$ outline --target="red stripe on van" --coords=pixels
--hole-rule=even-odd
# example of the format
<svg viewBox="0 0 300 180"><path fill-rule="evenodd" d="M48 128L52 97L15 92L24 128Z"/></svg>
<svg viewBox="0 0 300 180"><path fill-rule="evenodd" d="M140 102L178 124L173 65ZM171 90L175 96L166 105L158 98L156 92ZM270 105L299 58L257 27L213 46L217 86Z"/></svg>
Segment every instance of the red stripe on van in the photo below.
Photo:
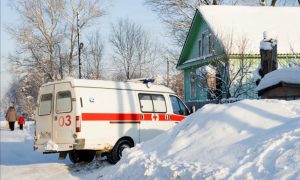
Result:
<svg viewBox="0 0 300 180"><path fill-rule="evenodd" d="M186 116L174 115L162 114L158 114L154 113L154 114L149 113L145 114L135 114L115 113L82 113L82 120L85 121L121 121L119 120L126 121L134 121L132 120L141 121L180 121L184 119L185 117Z"/></svg>
<svg viewBox="0 0 300 180"><path fill-rule="evenodd" d="M109 121L114 120L141 120L141 115L139 114L125 114L107 113L82 113L82 120L105 120Z"/></svg>
<svg viewBox="0 0 300 180"><path fill-rule="evenodd" d="M185 117L186 116L176 115L171 115L171 119L175 121L182 121Z"/></svg>

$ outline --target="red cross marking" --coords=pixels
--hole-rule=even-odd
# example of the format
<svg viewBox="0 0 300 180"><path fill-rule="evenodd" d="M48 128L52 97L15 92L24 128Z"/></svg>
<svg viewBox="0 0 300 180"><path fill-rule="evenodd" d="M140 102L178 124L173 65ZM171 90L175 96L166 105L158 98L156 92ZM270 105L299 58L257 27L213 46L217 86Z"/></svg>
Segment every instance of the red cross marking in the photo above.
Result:
<svg viewBox="0 0 300 180"><path fill-rule="evenodd" d="M159 116L157 114L153 114L152 116L152 120L156 121L159 120Z"/></svg>

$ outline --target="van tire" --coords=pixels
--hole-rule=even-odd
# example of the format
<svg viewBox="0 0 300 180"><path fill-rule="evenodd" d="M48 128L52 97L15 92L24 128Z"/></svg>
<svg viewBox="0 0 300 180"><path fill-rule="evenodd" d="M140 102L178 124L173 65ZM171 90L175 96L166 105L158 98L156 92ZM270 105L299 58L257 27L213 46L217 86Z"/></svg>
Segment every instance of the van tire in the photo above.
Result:
<svg viewBox="0 0 300 180"><path fill-rule="evenodd" d="M92 161L93 160L95 155L95 151L91 150L74 150L69 152L69 159L74 163L87 162L87 163Z"/></svg>
<svg viewBox="0 0 300 180"><path fill-rule="evenodd" d="M107 158L108 162L112 164L115 164L121 159L123 150L126 148L131 148L135 145L132 142L126 139L122 139L117 142L112 150L109 154Z"/></svg>

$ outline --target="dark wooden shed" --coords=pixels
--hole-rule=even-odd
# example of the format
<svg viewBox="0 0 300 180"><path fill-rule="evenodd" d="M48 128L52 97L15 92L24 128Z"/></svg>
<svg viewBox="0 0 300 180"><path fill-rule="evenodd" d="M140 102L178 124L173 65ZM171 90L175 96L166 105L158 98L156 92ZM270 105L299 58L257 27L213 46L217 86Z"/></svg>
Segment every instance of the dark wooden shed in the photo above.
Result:
<svg viewBox="0 0 300 180"><path fill-rule="evenodd" d="M300 84L294 84L282 82L279 82L279 83L263 89L259 90L258 93L259 96L264 99L278 99L293 100L300 99Z"/></svg>
<svg viewBox="0 0 300 180"><path fill-rule="evenodd" d="M268 73L262 78L257 88L258 92L258 94L261 98L268 99L280 99L291 100L300 99L300 68L284 68L282 69L278 69Z"/></svg>

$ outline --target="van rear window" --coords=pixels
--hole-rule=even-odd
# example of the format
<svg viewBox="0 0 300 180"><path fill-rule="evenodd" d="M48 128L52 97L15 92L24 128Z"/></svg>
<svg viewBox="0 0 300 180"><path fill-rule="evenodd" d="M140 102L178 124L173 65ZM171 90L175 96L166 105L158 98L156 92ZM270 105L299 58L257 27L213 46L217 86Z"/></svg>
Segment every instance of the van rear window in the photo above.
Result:
<svg viewBox="0 0 300 180"><path fill-rule="evenodd" d="M139 98L141 110L143 112L150 112L161 113L165 113L167 111L166 106L166 104L165 99L163 95L151 94L139 94Z"/></svg>
<svg viewBox="0 0 300 180"><path fill-rule="evenodd" d="M39 115L41 116L46 115L50 115L52 110L52 94L45 94L41 95L41 97L39 109Z"/></svg>
<svg viewBox="0 0 300 180"><path fill-rule="evenodd" d="M70 91L61 91L63 92L59 92L57 93L56 102L56 113L64 113L71 112L72 110L71 91L70 93Z"/></svg>

